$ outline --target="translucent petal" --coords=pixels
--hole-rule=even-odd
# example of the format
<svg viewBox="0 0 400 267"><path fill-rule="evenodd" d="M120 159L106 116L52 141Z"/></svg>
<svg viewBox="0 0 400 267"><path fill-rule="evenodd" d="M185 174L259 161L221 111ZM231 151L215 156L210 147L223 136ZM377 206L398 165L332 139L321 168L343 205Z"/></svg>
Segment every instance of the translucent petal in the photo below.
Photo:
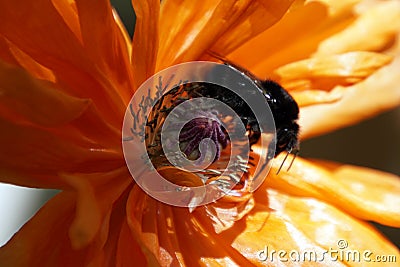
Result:
<svg viewBox="0 0 400 267"><path fill-rule="evenodd" d="M274 71L274 75L284 88L290 90L310 88L311 89L315 88L328 90L337 85L347 85L355 83L369 76L378 69L387 64L393 59L390 56L378 53L361 52L350 52L338 55L329 55L322 57L316 57L294 62L280 67ZM301 86L292 86L295 85L301 84Z"/></svg>
<svg viewBox="0 0 400 267"><path fill-rule="evenodd" d="M234 49L272 25L280 19L289 7L293 1L292 0L282 1L271 1L267 3L262 1L202 1L201 3L187 2L165 1L162 4L160 21L164 22L160 26L160 47L157 69L161 69L170 65L197 59L211 51L221 55L225 55Z"/></svg>
<svg viewBox="0 0 400 267"><path fill-rule="evenodd" d="M328 92L321 90L311 90L297 91L293 91L292 90L291 95L295 100L301 108L307 106L317 104L327 103L331 103L336 101L340 99L343 95L345 91L345 89L340 87L336 87L335 89Z"/></svg>
<svg viewBox="0 0 400 267"><path fill-rule="evenodd" d="M357 50L374 51L380 51L393 41L400 28L400 1L386 1L370 7L362 12L357 19L343 31L332 36L320 43L317 54L320 55L334 54Z"/></svg>
<svg viewBox="0 0 400 267"><path fill-rule="evenodd" d="M229 59L249 69L257 75L263 78L271 75L273 70L277 67L294 61L307 58L316 48L318 44L325 36L330 35L332 31L338 30L336 25L332 27L333 23L329 20L327 7L322 4L312 2L303 6L301 5L289 10L280 21L257 36L244 44L229 55Z"/></svg>
<svg viewBox="0 0 400 267"><path fill-rule="evenodd" d="M307 265L314 266L357 266L361 263L356 261L335 260L334 255L326 254L322 261L322 252L332 250L339 250L339 244L346 243L345 250L356 250L361 254L366 250L372 251L374 255L399 255L398 250L370 226L351 217L332 206L311 198L290 197L277 191L260 189L256 194L256 200L262 201L264 197L268 197L269 211L265 208L255 211L252 215L248 216L245 222L246 228L235 237L232 245L247 257L253 263L261 265L257 253L266 249L278 251L283 249L287 253L286 258L291 259L289 254L293 249L301 255L307 251L313 251L319 253L318 262L305 260ZM276 257L273 265L279 266L281 264ZM267 264L271 257L263 264Z"/></svg>
<svg viewBox="0 0 400 267"><path fill-rule="evenodd" d="M248 5L242 12L237 19L231 12L228 21L230 25L228 29L222 35L211 49L214 52L222 55L231 53L234 50L278 22L286 12L294 1L294 0L277 0L273 1L251 1Z"/></svg>
<svg viewBox="0 0 400 267"><path fill-rule="evenodd" d="M300 118L299 123L301 127L300 136L303 139L312 137L344 127L351 125L368 118L395 107L400 104L399 76L400 62L400 58L396 58L392 63L381 68L364 80L354 85L345 88L345 92L340 100L329 104L318 104L302 108L300 112Z"/></svg>
<svg viewBox="0 0 400 267"><path fill-rule="evenodd" d="M285 166L278 175L273 171L269 174L268 183L269 186L296 196L303 196L316 198L335 206L349 214L360 219L374 221L383 224L396 227L400 227L400 212L399 208L400 202L400 179L394 175L366 168L329 163L320 164L297 158L294 163L290 171L284 171ZM279 157L275 164L275 168L278 168L283 158Z"/></svg>
<svg viewBox="0 0 400 267"><path fill-rule="evenodd" d="M226 264L233 266L249 266L253 264L257 266L282 266L288 262L281 263L276 257L271 262L271 253L266 261L260 259L260 251L267 249L276 251L285 250L287 254L294 250L299 254L311 251L318 254L318 260L304 262L310 266L351 266L360 264L356 261L341 261L330 258L328 253L322 260L323 251L338 249L338 242L343 239L348 245L348 249L357 250L361 253L365 250L373 251L373 255L392 255L399 256L397 249L370 226L344 213L340 210L330 205L312 198L294 197L267 188L267 181L255 194L255 205L251 212L240 220L236 221L232 227L218 234L214 230L211 224L209 214L205 211L204 207L198 208L192 213L185 209L173 207L157 202L139 190L133 190L129 198L127 211L129 224L133 234L138 241L142 252L151 266L166 265L197 266L218 266ZM227 209L225 215L229 214L231 210Z"/></svg>

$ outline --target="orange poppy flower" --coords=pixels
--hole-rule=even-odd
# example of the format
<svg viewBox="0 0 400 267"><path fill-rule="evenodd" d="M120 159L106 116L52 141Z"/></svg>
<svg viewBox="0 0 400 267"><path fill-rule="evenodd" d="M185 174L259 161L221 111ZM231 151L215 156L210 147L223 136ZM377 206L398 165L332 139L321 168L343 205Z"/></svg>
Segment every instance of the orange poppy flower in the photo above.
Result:
<svg viewBox="0 0 400 267"><path fill-rule="evenodd" d="M366 221L372 221L395 227L400 227L400 183L397 176L369 169L329 162L297 158L289 172L284 169L276 175L282 156L278 157L268 177L256 192L238 197L225 197L212 204L198 207L193 211L164 204L145 194L134 182L125 164L121 147L121 130L124 113L131 96L144 80L163 68L182 62L197 60L211 60L210 51L225 57L262 77L272 77L289 90L300 106L301 139L305 139L350 125L399 105L400 5L399 1L277 1L184 1L132 0L137 19L132 43L108 0L74 0L62 1L38 0L34 1L1 1L0 6L0 154L0 181L22 186L61 189L0 251L0 266L196 266L331 265L335 266L364 265L366 261L400 260L399 251ZM308 260L301 257L312 251L318 254L318 258ZM352 254L360 253L360 260L347 257L346 251Z"/></svg>

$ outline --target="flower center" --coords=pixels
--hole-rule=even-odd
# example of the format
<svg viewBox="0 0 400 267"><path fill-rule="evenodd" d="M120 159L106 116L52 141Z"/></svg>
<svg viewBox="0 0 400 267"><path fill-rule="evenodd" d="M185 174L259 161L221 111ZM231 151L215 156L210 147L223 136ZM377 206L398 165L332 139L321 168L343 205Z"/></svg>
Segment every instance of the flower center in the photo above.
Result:
<svg viewBox="0 0 400 267"><path fill-rule="evenodd" d="M209 90L214 90L217 86L206 83L195 82L175 86L161 97L154 105L147 119L146 128L144 136L149 157L156 170L161 170L167 180L181 186L186 186L186 179L200 179L204 185L209 184L216 186L225 193L231 189L240 190L245 189L248 178L247 174L249 169L248 160L249 151L248 146L249 139L246 133L250 129L236 130L237 126L242 123L241 116L234 117L234 110L230 108L221 109L221 102L225 103L224 99L216 99L212 96L201 94ZM176 176L172 171L174 167L176 172L183 171L193 173L184 177Z"/></svg>
<svg viewBox="0 0 400 267"><path fill-rule="evenodd" d="M209 112L209 116L205 117L201 117L195 118L186 124L184 126L179 136L180 148L183 153L191 160L195 160L202 156L199 153L199 147L201 140L208 139L212 140L215 145L216 153L214 158L214 162L220 158L221 152L221 148L224 149L227 145L229 140L227 135L224 131L221 123L219 119L211 112Z"/></svg>

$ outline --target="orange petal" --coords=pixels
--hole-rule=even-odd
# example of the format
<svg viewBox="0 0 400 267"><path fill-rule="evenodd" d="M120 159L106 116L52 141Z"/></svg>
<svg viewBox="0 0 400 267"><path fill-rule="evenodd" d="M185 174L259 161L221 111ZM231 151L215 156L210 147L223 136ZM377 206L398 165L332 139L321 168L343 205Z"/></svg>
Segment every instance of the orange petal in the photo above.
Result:
<svg viewBox="0 0 400 267"><path fill-rule="evenodd" d="M330 103L334 102L338 100L343 96L345 89L340 87L336 87L335 89L328 92L320 90L311 90L297 91L293 91L289 94L293 97L300 107L308 106L310 105L326 103Z"/></svg>
<svg viewBox="0 0 400 267"><path fill-rule="evenodd" d="M120 127L120 119L123 115L125 109L124 100L117 89L117 85L107 78L107 73L103 73L96 67L96 63L90 59L80 41L80 37L75 35L56 8L49 0L39 0L34 4L29 1L19 2L18 4L11 2L0 2L0 12L3 22L0 26L0 36L4 37L11 43L41 65L53 71L60 88L75 96L85 98L92 98L102 114L109 122Z"/></svg>
<svg viewBox="0 0 400 267"><path fill-rule="evenodd" d="M134 80L134 88L136 89L148 78L155 73L155 69L159 44L159 23L160 1L156 0L146 1L132 0L132 4L136 15L136 21L134 35L132 43L132 61Z"/></svg>
<svg viewBox="0 0 400 267"><path fill-rule="evenodd" d="M333 16L340 15L346 12L353 10L354 6L360 2L364 1L362 0L345 0L341 1L331 0L312 0L315 1L320 2L325 4L328 8L329 6L329 13Z"/></svg>
<svg viewBox="0 0 400 267"><path fill-rule="evenodd" d="M329 20L327 7L320 3L311 2L302 6L297 6L286 13L280 21L254 38L244 44L229 55L229 59L249 69L254 73L263 78L271 74L274 68L294 61L306 58L315 50L319 42L327 35L338 29L332 27L332 22Z"/></svg>
<svg viewBox="0 0 400 267"><path fill-rule="evenodd" d="M99 266L103 267L112 266L147 266L144 258L140 251L137 240L134 239L127 224L125 210L126 212L126 202L129 190L128 188L113 205L109 221L104 221L101 227L102 228L99 234L101 238L97 237L89 246L93 246L95 244L102 249L97 253L96 253L88 266ZM80 251L85 252L86 248ZM104 241L101 243L98 241Z"/></svg>
<svg viewBox="0 0 400 267"><path fill-rule="evenodd" d="M226 23L227 18L226 14L234 5L234 1L213 1L209 0L200 2L167 0L162 2L160 17L160 48L158 54L156 71L174 64L197 59L212 43L215 39L217 35L227 28ZM241 5L247 5L248 1L244 1ZM234 9L234 15L237 15L237 9ZM214 15L216 12L219 16Z"/></svg>
<svg viewBox="0 0 400 267"><path fill-rule="evenodd" d="M77 8L75 0L69 0L63 1L51 0L52 3L68 27L78 39L83 44L81 29L79 20L78 15Z"/></svg>
<svg viewBox="0 0 400 267"><path fill-rule="evenodd" d="M34 79L22 70L11 66L0 61L0 81L1 93L0 100L3 105L27 118L33 122L47 127L65 124L77 118L86 110L91 100L75 98L54 89L52 84L42 81Z"/></svg>
<svg viewBox="0 0 400 267"><path fill-rule="evenodd" d="M202 4L189 2L178 2L172 1L163 1L160 20L162 22L160 32L160 41L163 45L160 48L157 69L160 69L170 65L186 61L195 60L210 49L219 54L224 55L228 53L246 41L250 39L269 27L282 17L293 1L292 0L282 1L274 1L266 4L261 1L204 1L200 3ZM177 51L172 54L171 51Z"/></svg>
<svg viewBox="0 0 400 267"><path fill-rule="evenodd" d="M385 1L383 2L379 2L366 8L361 13L356 21L343 31L323 41L319 46L317 54L321 56L323 55L341 53L356 50L378 51L387 47L395 38L400 28L400 3L397 1Z"/></svg>
<svg viewBox="0 0 400 267"><path fill-rule="evenodd" d="M392 57L382 54L370 52L358 52L350 52L338 55L332 55L328 56L311 58L291 63L278 68L273 73L277 76L277 80L288 90L293 90L297 88L290 85L299 81L308 82L307 86L297 87L298 89L315 88L328 90L337 85L348 85L359 81L369 76L378 69L387 64L392 60Z"/></svg>
<svg viewBox="0 0 400 267"><path fill-rule="evenodd" d="M110 207L110 203L105 207L111 209L104 216L100 226L96 225L91 225L99 231L88 245L80 249L73 248L72 244L76 242L74 232L77 223L92 217L93 211L89 209L83 211L87 213L88 218L79 218L81 212L76 194L71 192L61 192L43 206L31 220L26 223L0 251L0 266L104 266L121 266L116 263L126 259L129 251L130 261L140 264L137 243L132 237L126 225L125 216L126 194L118 193L111 197L115 193L114 189L121 185L114 186L108 182L100 186L107 187L112 186L111 193L99 190L95 193L100 193L96 197L104 197L108 200L100 200L100 206L109 200L116 201ZM78 194L78 200L85 197ZM73 220L77 211L78 219ZM76 205L79 206L76 212Z"/></svg>
<svg viewBox="0 0 400 267"><path fill-rule="evenodd" d="M193 214L199 212L199 207L191 214L187 208L178 208L163 204L148 196L136 186L131 192L127 204L128 223L134 237L138 241L142 252L146 258L148 266L208 266L206 256L212 259L231 258L239 258L235 263L240 263L240 266L247 266L248 261L226 244L223 238L219 239L216 235L211 225L205 224L197 219ZM207 215L203 214L202 218L208 221ZM216 260L212 263L216 264Z"/></svg>
<svg viewBox="0 0 400 267"><path fill-rule="evenodd" d="M215 232L219 234L220 233L227 230L235 225L235 223L241 220L254 208L255 204L254 200L250 193L241 201L230 201L229 197L225 197L221 199L215 203L210 204L204 207L208 217L212 222L213 227Z"/></svg>
<svg viewBox="0 0 400 267"><path fill-rule="evenodd" d="M95 253L96 249L92 247L85 250L74 250L71 245L68 235L68 230L73 218L74 210L74 194L60 193L48 202L39 210L35 216L22 227L5 246L0 249L0 266L42 266L46 264L49 266L78 266L89 262Z"/></svg>
<svg viewBox="0 0 400 267"><path fill-rule="evenodd" d="M6 39L0 35L0 60L8 63L12 65L19 66L27 71L34 77L42 80L46 80L54 83L56 79L52 71L31 58L31 57L19 49Z"/></svg>
<svg viewBox="0 0 400 267"><path fill-rule="evenodd" d="M400 62L400 58L396 58L392 63L381 68L363 81L352 86L346 87L345 92L342 98L336 102L329 104L322 104L305 107L300 110L300 119L299 123L301 127L300 137L303 139L308 138L338 129L358 122L395 107L400 104L399 76Z"/></svg>
<svg viewBox="0 0 400 267"><path fill-rule="evenodd" d="M238 18L235 17L235 14L231 14L232 10L229 10L230 17L228 19L229 28L219 37L216 43L210 49L218 54L225 55L230 53L234 50L270 27L280 20L295 0L275 0L273 1L251 1L243 10Z"/></svg>
<svg viewBox="0 0 400 267"><path fill-rule="evenodd" d="M158 223L166 226L170 229L164 232L160 239L168 240L168 244L162 245L165 247L172 243L177 244L175 235L171 231L171 218L157 212L157 206L162 204L149 196L136 185L135 185L130 192L126 208L127 220L133 236L137 241L142 253L146 259L148 266L157 266L157 258L161 257L161 251L157 234L158 232L157 227ZM163 264L160 265L168 265L171 259L167 258L162 258ZM163 238L165 235L170 237L170 241L168 238ZM170 206L167 206L167 212Z"/></svg>
<svg viewBox="0 0 400 267"><path fill-rule="evenodd" d="M126 221L124 221L122 225L114 228L120 230L119 238L117 241L116 257L112 252L114 252L110 249L104 250L110 254L111 258L116 260L115 266L149 266L146 261L145 257L141 252L136 240L134 239L130 229ZM103 266L111 266L114 264L106 264ZM112 237L112 235L109 236Z"/></svg>
<svg viewBox="0 0 400 267"><path fill-rule="evenodd" d="M58 127L49 129L48 130L56 135L64 137L73 142L80 144L82 140L86 141L86 145L89 142L94 150L94 147L112 150L118 153L122 153L121 145L119 140L121 135L121 129L113 127L110 123L103 118L99 111L90 100L90 104L86 110L82 114L68 125Z"/></svg>
<svg viewBox="0 0 400 267"><path fill-rule="evenodd" d="M80 146L58 136L40 129L31 126L15 124L4 120L0 118L0 159L1 173L7 175L1 175L1 181L24 186L50 188L56 186L56 188L65 188L65 183L61 182L57 177L58 173L64 171L71 171L90 172L95 171L99 172L117 168L123 165L123 161L120 152L109 150L102 148Z"/></svg>
<svg viewBox="0 0 400 267"><path fill-rule="evenodd" d="M5 62L11 64L17 65L17 62L11 52L9 46L9 41L2 36L0 34L0 59Z"/></svg>
<svg viewBox="0 0 400 267"><path fill-rule="evenodd" d="M363 202L364 208L361 212L363 215L357 216L369 220L373 217L378 217L375 213L379 213L380 218L379 222L385 224L391 225L390 222L395 222L395 226L400 227L400 212L398 208L400 205L400 177L392 174L368 168L341 164L332 162L318 161L314 161L314 163L318 164L329 170L332 174L332 177L341 183L347 188L352 191L355 196L360 198L360 202ZM349 205L348 209L353 209L355 206ZM356 214L356 211L350 212ZM382 213L378 211L383 210Z"/></svg>
<svg viewBox="0 0 400 267"><path fill-rule="evenodd" d="M268 190L264 187L256 193L259 203L267 203L265 197L267 197L270 210L260 204L259 210L248 216L244 222L245 228L236 232L231 233L230 237L234 238L232 246L245 255L250 261L258 266L268 263L278 267L283 263L294 263L289 256L294 249L294 262L297 255L304 255L303 253L312 251L318 255L317 260L304 261L311 266L358 266L361 262L365 262L363 258L363 252L367 250L372 252L371 260L375 255L394 255L398 257L399 253L395 246L391 244L372 227L349 216L334 207L310 198L291 197L272 190ZM335 259L336 254L328 252L339 249L340 244L348 245L342 251L360 251L360 262L356 260ZM287 252L280 255L288 262L280 262L276 254L273 262L271 253L272 249L276 252L282 250ZM268 254L263 256L270 256L264 262L260 262L259 253L264 250ZM323 251L328 251L323 259Z"/></svg>
<svg viewBox="0 0 400 267"><path fill-rule="evenodd" d="M116 24L120 30L121 33L125 40L124 44L125 43L127 47L128 48L126 48L129 54L128 60L129 59L131 59L132 55L132 42L128 32L118 13L115 9L113 9L113 13L114 19Z"/></svg>
<svg viewBox="0 0 400 267"><path fill-rule="evenodd" d="M73 97L54 88L56 85L49 82L35 79L23 70L7 65L0 60L0 85L1 89L0 102L3 106L0 110L0 114L10 120L25 121L45 127L57 128L52 130L62 135L72 134L74 141L83 142L85 136L95 142L101 145L110 148L119 149L120 145L119 141L120 131L112 127L103 120L90 99L82 99ZM68 124L78 129L80 133L71 133L66 130L64 126ZM16 117L17 116L22 116L22 118Z"/></svg>
<svg viewBox="0 0 400 267"><path fill-rule="evenodd" d="M133 88L131 88L132 80L132 76L131 67L128 49L131 47L125 43L128 41L121 30L121 25L118 25L114 17L113 11L109 0L76 0L77 9L81 30L84 48L87 56L101 68L101 72L105 74L107 79L111 80L115 90L121 95L127 104L130 99L133 92Z"/></svg>
<svg viewBox="0 0 400 267"><path fill-rule="evenodd" d="M320 199L335 206L356 217L366 220L375 221L386 225L400 227L400 211L398 208L400 204L400 179L394 175L370 169L336 164L329 164L327 168L326 163L322 165L317 163L310 162L301 158L297 158L289 172L282 169L278 176L273 172L270 173L267 180L269 186L289 193L298 196L309 196ZM282 156L275 161L275 168L278 168L283 159Z"/></svg>
<svg viewBox="0 0 400 267"><path fill-rule="evenodd" d="M34 5L28 1L16 3L6 2L1 3L0 13L4 23L0 26L0 34L6 37L10 42L14 43L20 48L30 54L35 55L34 58L46 55L51 56L53 60L57 59L62 62L71 63L82 63L83 56L79 40L70 29L53 5L50 0L40 0ZM41 61L49 61L49 58L42 58ZM40 16L40 14L46 14L46 16Z"/></svg>
<svg viewBox="0 0 400 267"><path fill-rule="evenodd" d="M299 252L312 251L319 254L319 260L324 251L338 249L338 241L344 239L352 250L370 250L375 255L400 255L395 247L370 226L351 217L334 207L314 199L291 197L266 188L267 182L255 192L255 208L246 216L235 222L233 226L219 234L215 232L208 215L202 206L191 213L186 209L173 207L160 203L149 197L141 190L133 190L129 198L127 207L128 221L134 236L138 241L142 252L146 257L148 265L161 266L175 265L192 266L249 266L253 264L257 266L281 266L282 262L271 261L271 257L266 261L259 260L260 251L268 247L269 251L286 250L289 254L293 249ZM314 261L310 265L322 266L328 264L335 266L357 265L359 263L332 260L327 256L322 263ZM232 211L228 209L224 215L228 215Z"/></svg>
<svg viewBox="0 0 400 267"><path fill-rule="evenodd" d="M378 51L389 48L393 43L399 28L398 23L398 2L394 1L382 3L378 1L375 5L360 14L354 13L352 3L346 3L342 6L334 4L332 8L321 3L308 2L303 8L295 9L287 14L282 20L271 28L249 42L232 55L235 60L248 67L257 75L271 75L274 69L285 64L317 55L322 56L351 51L369 50ZM377 17L382 17L384 25L391 24L386 26L376 22ZM316 12L311 13L312 9Z"/></svg>
<svg viewBox="0 0 400 267"><path fill-rule="evenodd" d="M113 171L104 173L84 174L61 174L61 179L65 180L68 185L77 193L76 208L76 214L69 231L72 247L76 249L80 249L88 245L95 237L99 232L104 220L106 220L116 200L121 196L123 192L132 181L130 176L127 172L127 169L124 167Z"/></svg>

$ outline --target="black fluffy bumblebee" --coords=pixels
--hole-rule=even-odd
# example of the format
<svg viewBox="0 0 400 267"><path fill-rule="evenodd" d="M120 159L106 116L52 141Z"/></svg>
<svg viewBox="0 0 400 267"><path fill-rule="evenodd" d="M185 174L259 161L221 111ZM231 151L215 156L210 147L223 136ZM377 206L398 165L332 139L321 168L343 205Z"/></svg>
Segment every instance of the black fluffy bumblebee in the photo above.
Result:
<svg viewBox="0 0 400 267"><path fill-rule="evenodd" d="M224 60L225 64L251 79L255 84L265 98L266 102L270 108L275 122L276 134L276 142L270 144L276 145L275 150L269 148L269 151L276 151L267 155L268 159L275 157L285 150L286 152L285 161L288 154L292 153L296 156L299 150L299 143L298 139L299 127L297 123L299 108L296 102L282 86L275 82L268 79L264 80L258 79L255 75L240 67ZM240 117L248 132L248 136L250 145L256 144L261 135L260 127L252 110L245 101L234 92L216 84L204 83L198 89L190 91L190 97L197 97L202 96L216 99L223 102L233 109ZM243 90L253 90L254 86ZM252 92L243 92L247 94Z"/></svg>
<svg viewBox="0 0 400 267"><path fill-rule="evenodd" d="M220 81L216 83L206 82L190 82L177 85L165 94L154 106L146 124L147 128L146 140L150 155L159 155L163 153L159 145L160 141L158 134L152 134L158 129L162 129L156 125L163 122L165 117L177 106L187 100L200 97L213 98L226 104L239 116L245 128L250 147L259 141L262 132L269 132L273 129L264 129L266 124L261 121L268 117L266 113L264 118L256 117L252 109L243 98L229 88L238 87L242 96L257 98L258 104L264 108L266 103L270 108L275 125L276 139L271 143L266 156L268 161L285 151L287 156L291 153L297 156L299 144L298 140L299 126L297 122L299 111L298 105L288 92L277 83L271 80L261 80L248 71L242 68L224 60L226 66L218 65L222 71L215 69L210 72L207 80ZM221 150L227 146L229 139L226 129L222 125L218 118L213 115L213 107L209 106L210 112L191 121L185 125L179 135L180 149L188 158L195 158L199 156L197 152L201 139L210 138L216 145L217 150L214 161L219 159ZM195 105L191 111L185 112L190 116L200 112ZM233 70L230 72L225 70L227 66ZM226 87L219 85L223 83ZM266 111L262 109L261 114ZM180 115L185 117L185 113Z"/></svg>

